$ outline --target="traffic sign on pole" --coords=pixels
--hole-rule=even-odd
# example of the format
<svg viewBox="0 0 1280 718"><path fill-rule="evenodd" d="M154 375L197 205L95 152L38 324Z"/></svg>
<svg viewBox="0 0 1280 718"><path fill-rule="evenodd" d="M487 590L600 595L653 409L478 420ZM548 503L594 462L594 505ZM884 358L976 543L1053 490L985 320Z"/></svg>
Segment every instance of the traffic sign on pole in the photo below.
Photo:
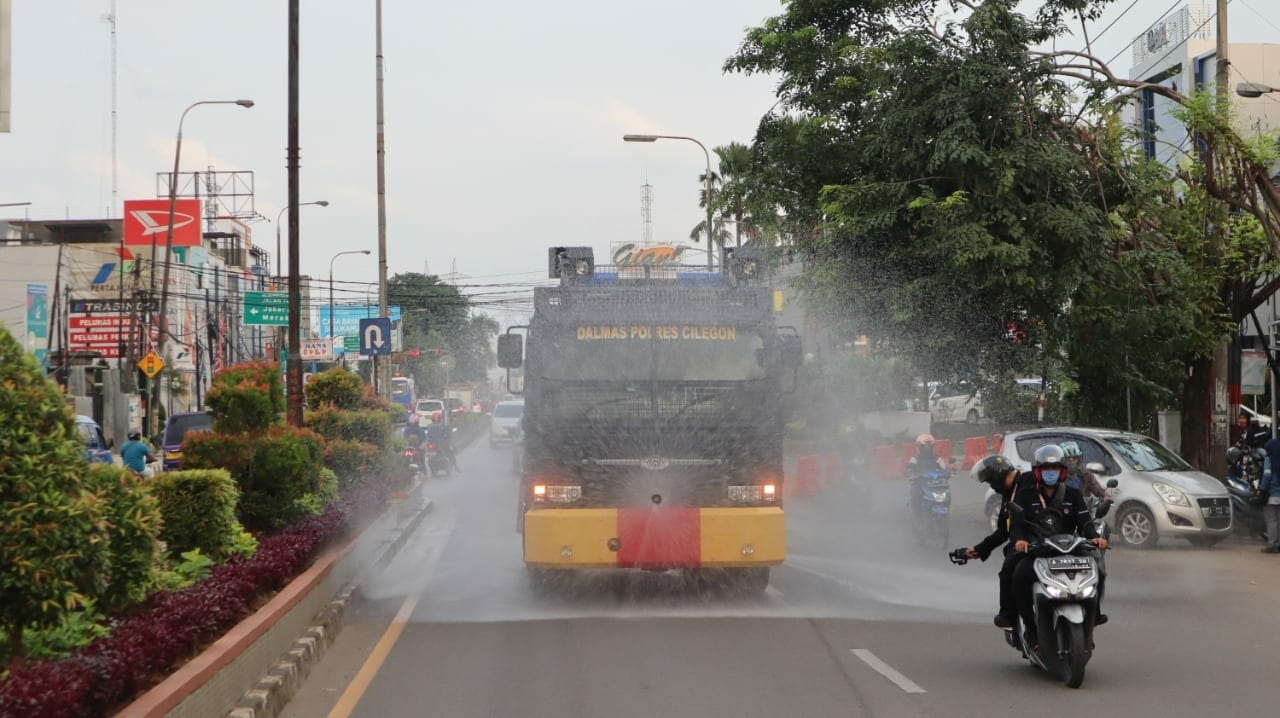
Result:
<svg viewBox="0 0 1280 718"><path fill-rule="evenodd" d="M287 326L289 322L288 292L281 292L245 291L243 295L244 299L244 311L243 324L248 325L260 325Z"/></svg>
<svg viewBox="0 0 1280 718"><path fill-rule="evenodd" d="M360 337L355 335L343 336L342 341L344 353L358 354L360 351Z"/></svg>
<svg viewBox="0 0 1280 718"><path fill-rule="evenodd" d="M361 355L372 356L385 356L390 355L392 350L391 337L391 320L388 316L369 319L361 319L359 323L359 351Z"/></svg>
<svg viewBox="0 0 1280 718"><path fill-rule="evenodd" d="M138 362L138 366L148 378L153 378L163 369L164 363L160 356L155 352L151 351Z"/></svg>

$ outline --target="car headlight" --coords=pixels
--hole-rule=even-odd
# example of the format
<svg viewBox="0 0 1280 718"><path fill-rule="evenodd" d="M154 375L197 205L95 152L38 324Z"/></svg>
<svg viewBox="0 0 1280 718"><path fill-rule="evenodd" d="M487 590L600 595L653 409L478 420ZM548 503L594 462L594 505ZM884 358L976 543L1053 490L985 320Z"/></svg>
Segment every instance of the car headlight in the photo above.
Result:
<svg viewBox="0 0 1280 718"><path fill-rule="evenodd" d="M1192 505L1183 492L1170 485L1157 481L1152 483L1152 487L1160 497L1163 502L1167 504L1178 506L1190 507Z"/></svg>

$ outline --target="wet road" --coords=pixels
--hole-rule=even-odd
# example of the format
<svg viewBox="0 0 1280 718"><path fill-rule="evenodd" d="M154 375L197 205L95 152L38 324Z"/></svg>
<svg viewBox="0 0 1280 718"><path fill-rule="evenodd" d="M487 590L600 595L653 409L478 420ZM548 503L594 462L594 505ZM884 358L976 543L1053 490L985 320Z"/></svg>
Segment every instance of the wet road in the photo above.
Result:
<svg viewBox="0 0 1280 718"><path fill-rule="evenodd" d="M1057 715L1108 713L1173 716L1272 714L1277 702L1264 679L1280 646L1280 556L1261 556L1255 543L1232 540L1206 552L1172 540L1155 552L1118 549L1109 555L1108 611L1113 621L1097 631L1097 647L1082 689L1073 691L1026 664L991 626L998 564L951 566L942 550L916 546L904 524L905 487L879 484L861 492L845 484L814 498L788 500L789 556L763 597L744 598L713 587L694 588L673 574L602 574L575 581L554 598L535 598L527 585L514 526L515 477L510 449L490 449L483 440L460 457L465 473L425 484L433 509L399 558L365 585L363 602L283 716L521 716L538 717L609 716L989 716L1048 710ZM979 487L957 478L952 544L972 544L984 535Z"/></svg>

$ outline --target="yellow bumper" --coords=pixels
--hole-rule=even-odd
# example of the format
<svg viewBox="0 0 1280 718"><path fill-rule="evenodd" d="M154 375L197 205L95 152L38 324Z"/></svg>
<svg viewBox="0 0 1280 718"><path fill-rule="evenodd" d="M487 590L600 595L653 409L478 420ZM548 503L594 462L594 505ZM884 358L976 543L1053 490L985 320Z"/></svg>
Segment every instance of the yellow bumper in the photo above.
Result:
<svg viewBox="0 0 1280 718"><path fill-rule="evenodd" d="M757 567L779 565L785 558L785 515L779 507L755 508L714 508L569 509L543 508L526 511L524 527L524 560L528 565L547 568L644 568Z"/></svg>

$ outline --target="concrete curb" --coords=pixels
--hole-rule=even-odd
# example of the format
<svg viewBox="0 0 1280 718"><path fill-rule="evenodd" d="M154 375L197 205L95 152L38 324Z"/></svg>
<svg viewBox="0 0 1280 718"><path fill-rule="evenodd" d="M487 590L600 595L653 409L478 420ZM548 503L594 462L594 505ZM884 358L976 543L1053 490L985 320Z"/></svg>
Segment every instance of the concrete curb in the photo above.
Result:
<svg viewBox="0 0 1280 718"><path fill-rule="evenodd" d="M311 626L258 682L244 694L228 714L226 718L276 718L295 695L312 668L318 662L343 628L348 611L354 610L360 600L359 588L363 575L344 586L315 618ZM393 560L425 518L432 505L430 499L423 499L420 505L410 510L408 516L401 516L395 537L388 541L378 555L369 565L375 568L385 567Z"/></svg>

